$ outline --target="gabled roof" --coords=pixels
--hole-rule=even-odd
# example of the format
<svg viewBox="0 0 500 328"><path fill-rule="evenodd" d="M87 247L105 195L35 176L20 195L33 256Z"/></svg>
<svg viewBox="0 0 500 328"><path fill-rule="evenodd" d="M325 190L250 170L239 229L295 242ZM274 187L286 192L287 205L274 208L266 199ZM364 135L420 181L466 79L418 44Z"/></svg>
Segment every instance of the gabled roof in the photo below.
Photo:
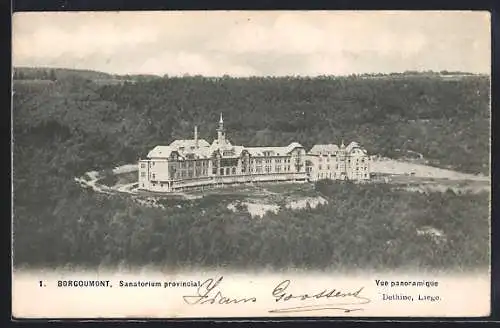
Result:
<svg viewBox="0 0 500 328"><path fill-rule="evenodd" d="M166 158L170 156L170 154L174 151L176 151L177 150L169 146L156 146L148 153L147 157L150 158Z"/></svg>
<svg viewBox="0 0 500 328"><path fill-rule="evenodd" d="M358 148L363 151L364 151L358 143L353 141L354 142L352 142L346 147L346 151L349 152L350 152L354 149Z"/></svg>
<svg viewBox="0 0 500 328"><path fill-rule="evenodd" d="M223 158L226 157L234 158L235 157L240 157L242 152L247 149L243 146L227 146L223 148L221 148L216 145L212 145L213 146L209 147L211 156L214 152L219 151L219 152Z"/></svg>

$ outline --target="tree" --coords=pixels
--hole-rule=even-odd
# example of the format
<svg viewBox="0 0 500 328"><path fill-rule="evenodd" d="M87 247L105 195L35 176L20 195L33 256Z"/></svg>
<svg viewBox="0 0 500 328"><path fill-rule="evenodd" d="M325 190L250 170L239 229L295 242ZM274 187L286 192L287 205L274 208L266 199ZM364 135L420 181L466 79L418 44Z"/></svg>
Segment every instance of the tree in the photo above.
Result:
<svg viewBox="0 0 500 328"><path fill-rule="evenodd" d="M57 79L56 74L54 69L51 69L49 72L49 79L52 81L56 81Z"/></svg>

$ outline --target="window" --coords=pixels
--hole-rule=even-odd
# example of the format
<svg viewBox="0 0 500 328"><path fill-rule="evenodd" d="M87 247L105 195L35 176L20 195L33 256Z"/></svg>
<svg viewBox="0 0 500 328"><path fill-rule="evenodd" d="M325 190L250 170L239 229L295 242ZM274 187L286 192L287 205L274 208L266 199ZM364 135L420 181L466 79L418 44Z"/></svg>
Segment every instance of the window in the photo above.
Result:
<svg viewBox="0 0 500 328"><path fill-rule="evenodd" d="M330 165L327 165L327 170L330 170Z"/></svg>
<svg viewBox="0 0 500 328"><path fill-rule="evenodd" d="M145 169L143 168L145 168L145 163L141 163L141 168Z"/></svg>
<svg viewBox="0 0 500 328"><path fill-rule="evenodd" d="M141 172L141 177L144 177L142 178L146 177L146 172Z"/></svg>
<svg viewBox="0 0 500 328"><path fill-rule="evenodd" d="M322 169L322 165L319 165L318 168L320 171Z"/></svg>
<svg viewBox="0 0 500 328"><path fill-rule="evenodd" d="M236 175L236 169L234 166L232 169L232 174L235 175Z"/></svg>
<svg viewBox="0 0 500 328"><path fill-rule="evenodd" d="M323 157L319 156L318 161L321 162L322 162L322 158Z"/></svg>
<svg viewBox="0 0 500 328"><path fill-rule="evenodd" d="M230 168L226 168L226 175L230 175Z"/></svg>
<svg viewBox="0 0 500 328"><path fill-rule="evenodd" d="M278 165L276 167L276 172L281 172L281 167L282 166Z"/></svg>
<svg viewBox="0 0 500 328"><path fill-rule="evenodd" d="M152 178L153 180L157 178L156 177L155 174L152 174Z"/></svg>
<svg viewBox="0 0 500 328"><path fill-rule="evenodd" d="M220 175L224 175L224 168L220 168Z"/></svg>

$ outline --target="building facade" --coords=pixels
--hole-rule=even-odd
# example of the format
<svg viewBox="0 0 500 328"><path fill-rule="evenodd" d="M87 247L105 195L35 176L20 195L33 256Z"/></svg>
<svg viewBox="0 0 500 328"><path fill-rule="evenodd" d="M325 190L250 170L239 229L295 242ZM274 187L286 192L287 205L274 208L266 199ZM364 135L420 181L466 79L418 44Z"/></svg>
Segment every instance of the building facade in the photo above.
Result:
<svg viewBox="0 0 500 328"><path fill-rule="evenodd" d="M206 140L198 138L197 127L195 127L193 139L183 140L176 140L167 146L157 146L148 153L147 158L139 160L139 189L148 191L161 192L174 192L188 189L258 182L304 182L324 179L359 180L366 180L370 177L368 157L365 150L360 147L357 143L353 142L346 147L342 144L340 148L335 145L315 145L308 153L300 143L295 142L283 147L249 147L234 145L226 138L223 119L221 113L216 139L210 144Z"/></svg>
<svg viewBox="0 0 500 328"><path fill-rule="evenodd" d="M233 145L226 137L222 115L221 113L216 139L210 144L205 140L198 138L196 126L194 133L194 139L173 141L169 146L157 146L148 153L147 158L139 160L139 189L144 190L162 192L172 192L195 188L257 182L275 182L284 181L307 182L306 164L306 152L303 146L296 142L283 147L248 147Z"/></svg>
<svg viewBox="0 0 500 328"><path fill-rule="evenodd" d="M337 180L341 180L362 181L370 179L370 158L365 150L357 142L352 142L347 146L342 142L340 147L334 144L322 144L314 145L307 154L306 167L309 181L315 181L324 179Z"/></svg>

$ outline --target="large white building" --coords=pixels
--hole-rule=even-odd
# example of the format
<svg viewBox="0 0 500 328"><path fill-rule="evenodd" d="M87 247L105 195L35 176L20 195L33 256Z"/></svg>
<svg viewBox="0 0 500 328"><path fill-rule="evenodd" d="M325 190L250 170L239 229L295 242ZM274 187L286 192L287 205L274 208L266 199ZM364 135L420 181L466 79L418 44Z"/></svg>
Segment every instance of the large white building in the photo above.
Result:
<svg viewBox="0 0 500 328"><path fill-rule="evenodd" d="M301 182L311 181L322 179L369 179L369 167L366 152L355 143L336 149L334 145L316 145L307 154L303 146L297 142L281 147L249 147L234 145L226 138L223 120L221 113L216 139L210 145L206 140L198 139L196 126L193 139L183 140L176 140L167 146L157 146L148 153L147 158L139 160L139 189L144 190L162 192L172 192L195 188L201 188L213 186L257 182L278 182L282 181Z"/></svg>
<svg viewBox="0 0 500 328"><path fill-rule="evenodd" d="M370 179L370 159L366 151L357 142L352 142L346 147L342 141L340 147L334 144L322 144L314 145L307 154L306 169L308 173L308 177L310 181L315 181L323 179L361 181Z"/></svg>

